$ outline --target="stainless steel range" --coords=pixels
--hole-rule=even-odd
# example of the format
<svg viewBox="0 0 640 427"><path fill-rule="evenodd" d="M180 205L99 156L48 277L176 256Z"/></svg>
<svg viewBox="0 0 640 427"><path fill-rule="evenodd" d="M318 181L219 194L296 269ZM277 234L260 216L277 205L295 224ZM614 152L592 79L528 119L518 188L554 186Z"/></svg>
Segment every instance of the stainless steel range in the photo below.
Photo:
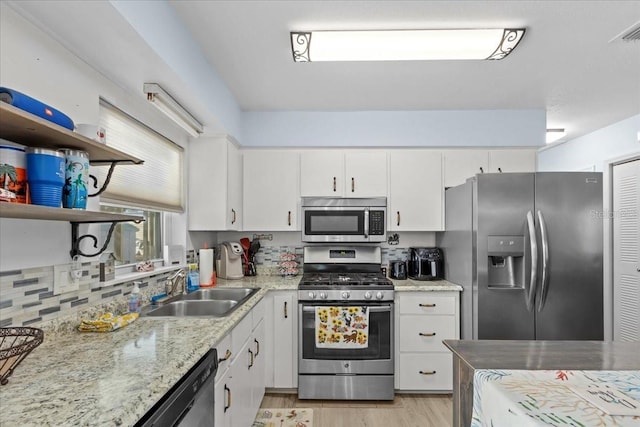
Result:
<svg viewBox="0 0 640 427"><path fill-rule="evenodd" d="M394 288L392 282L381 274L381 251L379 247L367 246L336 247L332 246L312 246L304 248L304 274L298 286L299 314L298 393L299 399L386 400L394 400Z"/></svg>

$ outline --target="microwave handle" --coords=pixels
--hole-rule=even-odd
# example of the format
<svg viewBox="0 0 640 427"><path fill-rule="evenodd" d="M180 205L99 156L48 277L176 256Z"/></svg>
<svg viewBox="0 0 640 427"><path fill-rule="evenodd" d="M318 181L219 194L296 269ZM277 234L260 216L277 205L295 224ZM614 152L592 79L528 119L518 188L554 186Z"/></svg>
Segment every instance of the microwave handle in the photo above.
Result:
<svg viewBox="0 0 640 427"><path fill-rule="evenodd" d="M369 209L365 209L364 212L364 238L368 238L369 236Z"/></svg>

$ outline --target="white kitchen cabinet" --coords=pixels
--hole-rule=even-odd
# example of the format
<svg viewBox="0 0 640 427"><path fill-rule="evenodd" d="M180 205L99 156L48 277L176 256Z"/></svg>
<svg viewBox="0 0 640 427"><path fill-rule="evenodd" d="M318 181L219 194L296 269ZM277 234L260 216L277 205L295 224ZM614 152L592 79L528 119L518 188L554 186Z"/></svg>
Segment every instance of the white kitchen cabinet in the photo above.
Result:
<svg viewBox="0 0 640 427"><path fill-rule="evenodd" d="M509 172L536 172L536 161L537 151L529 149L512 149L508 150L489 150L489 167L488 171L492 173Z"/></svg>
<svg viewBox="0 0 640 427"><path fill-rule="evenodd" d="M354 150L345 152L345 197L383 197L387 195L387 156L386 151L380 150Z"/></svg>
<svg viewBox="0 0 640 427"><path fill-rule="evenodd" d="M388 231L438 231L443 230L443 209L444 191L442 171L442 157L441 152L434 150L389 150L389 170Z"/></svg>
<svg viewBox="0 0 640 427"><path fill-rule="evenodd" d="M266 387L289 389L297 387L298 333L297 320L298 316L297 291L270 291L267 298L267 305L265 314L266 342L268 346L266 354Z"/></svg>
<svg viewBox="0 0 640 427"><path fill-rule="evenodd" d="M469 178L479 173L484 173L489 171L489 154L488 150L480 149L461 149L459 150L447 150L443 151L444 169L444 184L445 188L452 187L462 184Z"/></svg>
<svg viewBox="0 0 640 427"><path fill-rule="evenodd" d="M244 150L243 174L244 178L243 201L244 214L243 221L243 230L248 231L293 231L300 230L298 219L299 203L299 155L297 151L287 150Z"/></svg>
<svg viewBox="0 0 640 427"><path fill-rule="evenodd" d="M264 301L260 301L233 329L216 347L219 359L219 365L215 381L215 425L224 427L247 426L251 425L260 406L265 390L265 365L266 359L263 352L265 340Z"/></svg>
<svg viewBox="0 0 640 427"><path fill-rule="evenodd" d="M265 391L265 356L264 351L265 337L265 324L262 318L254 329L250 338L249 345L253 359L250 368L252 381L251 394L251 409L257 411L261 404Z"/></svg>
<svg viewBox="0 0 640 427"><path fill-rule="evenodd" d="M232 427L231 414L231 405L232 401L231 388L231 369L227 366L223 368L219 366L216 377L214 397L214 411L215 427Z"/></svg>
<svg viewBox="0 0 640 427"><path fill-rule="evenodd" d="M309 150L300 152L300 182L301 196L306 197L342 197L344 194L345 183L344 178L344 152L340 150Z"/></svg>
<svg viewBox="0 0 640 427"><path fill-rule="evenodd" d="M202 138L191 140L189 144L188 183L188 229L194 231L231 230L240 230L242 215L242 156L234 141L226 137L217 138Z"/></svg>
<svg viewBox="0 0 640 427"><path fill-rule="evenodd" d="M448 392L452 390L453 384L452 357L450 351L442 344L442 340L449 339L459 339L459 292L397 292L396 300L396 389L407 391Z"/></svg>
<svg viewBox="0 0 640 427"><path fill-rule="evenodd" d="M364 150L310 150L301 152L300 186L302 197L383 197L387 195L387 155L385 150Z"/></svg>

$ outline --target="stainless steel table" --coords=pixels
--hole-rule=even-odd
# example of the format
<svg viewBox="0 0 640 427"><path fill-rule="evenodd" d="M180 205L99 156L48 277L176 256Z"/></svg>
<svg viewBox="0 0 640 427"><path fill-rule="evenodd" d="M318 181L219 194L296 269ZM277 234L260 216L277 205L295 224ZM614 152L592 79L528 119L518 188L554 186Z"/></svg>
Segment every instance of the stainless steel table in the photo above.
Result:
<svg viewBox="0 0 640 427"><path fill-rule="evenodd" d="M471 422L473 403L473 378L476 369L562 370L640 370L640 342L560 341L532 341L464 340L446 340L442 342L453 352L453 427L469 426Z"/></svg>

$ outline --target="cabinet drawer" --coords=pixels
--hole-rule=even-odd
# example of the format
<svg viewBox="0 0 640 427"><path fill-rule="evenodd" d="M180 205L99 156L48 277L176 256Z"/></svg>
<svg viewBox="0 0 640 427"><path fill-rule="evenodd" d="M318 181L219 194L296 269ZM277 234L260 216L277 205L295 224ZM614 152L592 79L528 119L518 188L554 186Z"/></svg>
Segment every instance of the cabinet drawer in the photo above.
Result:
<svg viewBox="0 0 640 427"><path fill-rule="evenodd" d="M435 292L418 292L416 293L401 293L399 296L400 314L455 314L455 297L444 296L440 296Z"/></svg>
<svg viewBox="0 0 640 427"><path fill-rule="evenodd" d="M249 337L251 333L252 329L252 316L249 312L234 328L232 331L232 353L233 351L232 359L234 359L240 352L243 346Z"/></svg>
<svg viewBox="0 0 640 427"><path fill-rule="evenodd" d="M404 315L401 315L400 320L399 343L399 348L401 352L408 351L446 351L446 347L442 344L442 340L449 339L456 339L455 316Z"/></svg>
<svg viewBox="0 0 640 427"><path fill-rule="evenodd" d="M444 353L408 353L400 355L399 390L419 390L448 391L452 390L452 355Z"/></svg>
<svg viewBox="0 0 640 427"><path fill-rule="evenodd" d="M216 373L216 382L221 377L229 366L230 365L233 354L231 354L232 350L232 342L231 335L229 332L215 347L217 351L217 355L219 360L219 365L218 369ZM220 359L225 359L227 351L229 351L231 355L227 360L220 361Z"/></svg>
<svg viewBox="0 0 640 427"><path fill-rule="evenodd" d="M252 318L252 329L254 329L264 317L265 313L265 304L264 299L262 299L253 307L251 312Z"/></svg>

